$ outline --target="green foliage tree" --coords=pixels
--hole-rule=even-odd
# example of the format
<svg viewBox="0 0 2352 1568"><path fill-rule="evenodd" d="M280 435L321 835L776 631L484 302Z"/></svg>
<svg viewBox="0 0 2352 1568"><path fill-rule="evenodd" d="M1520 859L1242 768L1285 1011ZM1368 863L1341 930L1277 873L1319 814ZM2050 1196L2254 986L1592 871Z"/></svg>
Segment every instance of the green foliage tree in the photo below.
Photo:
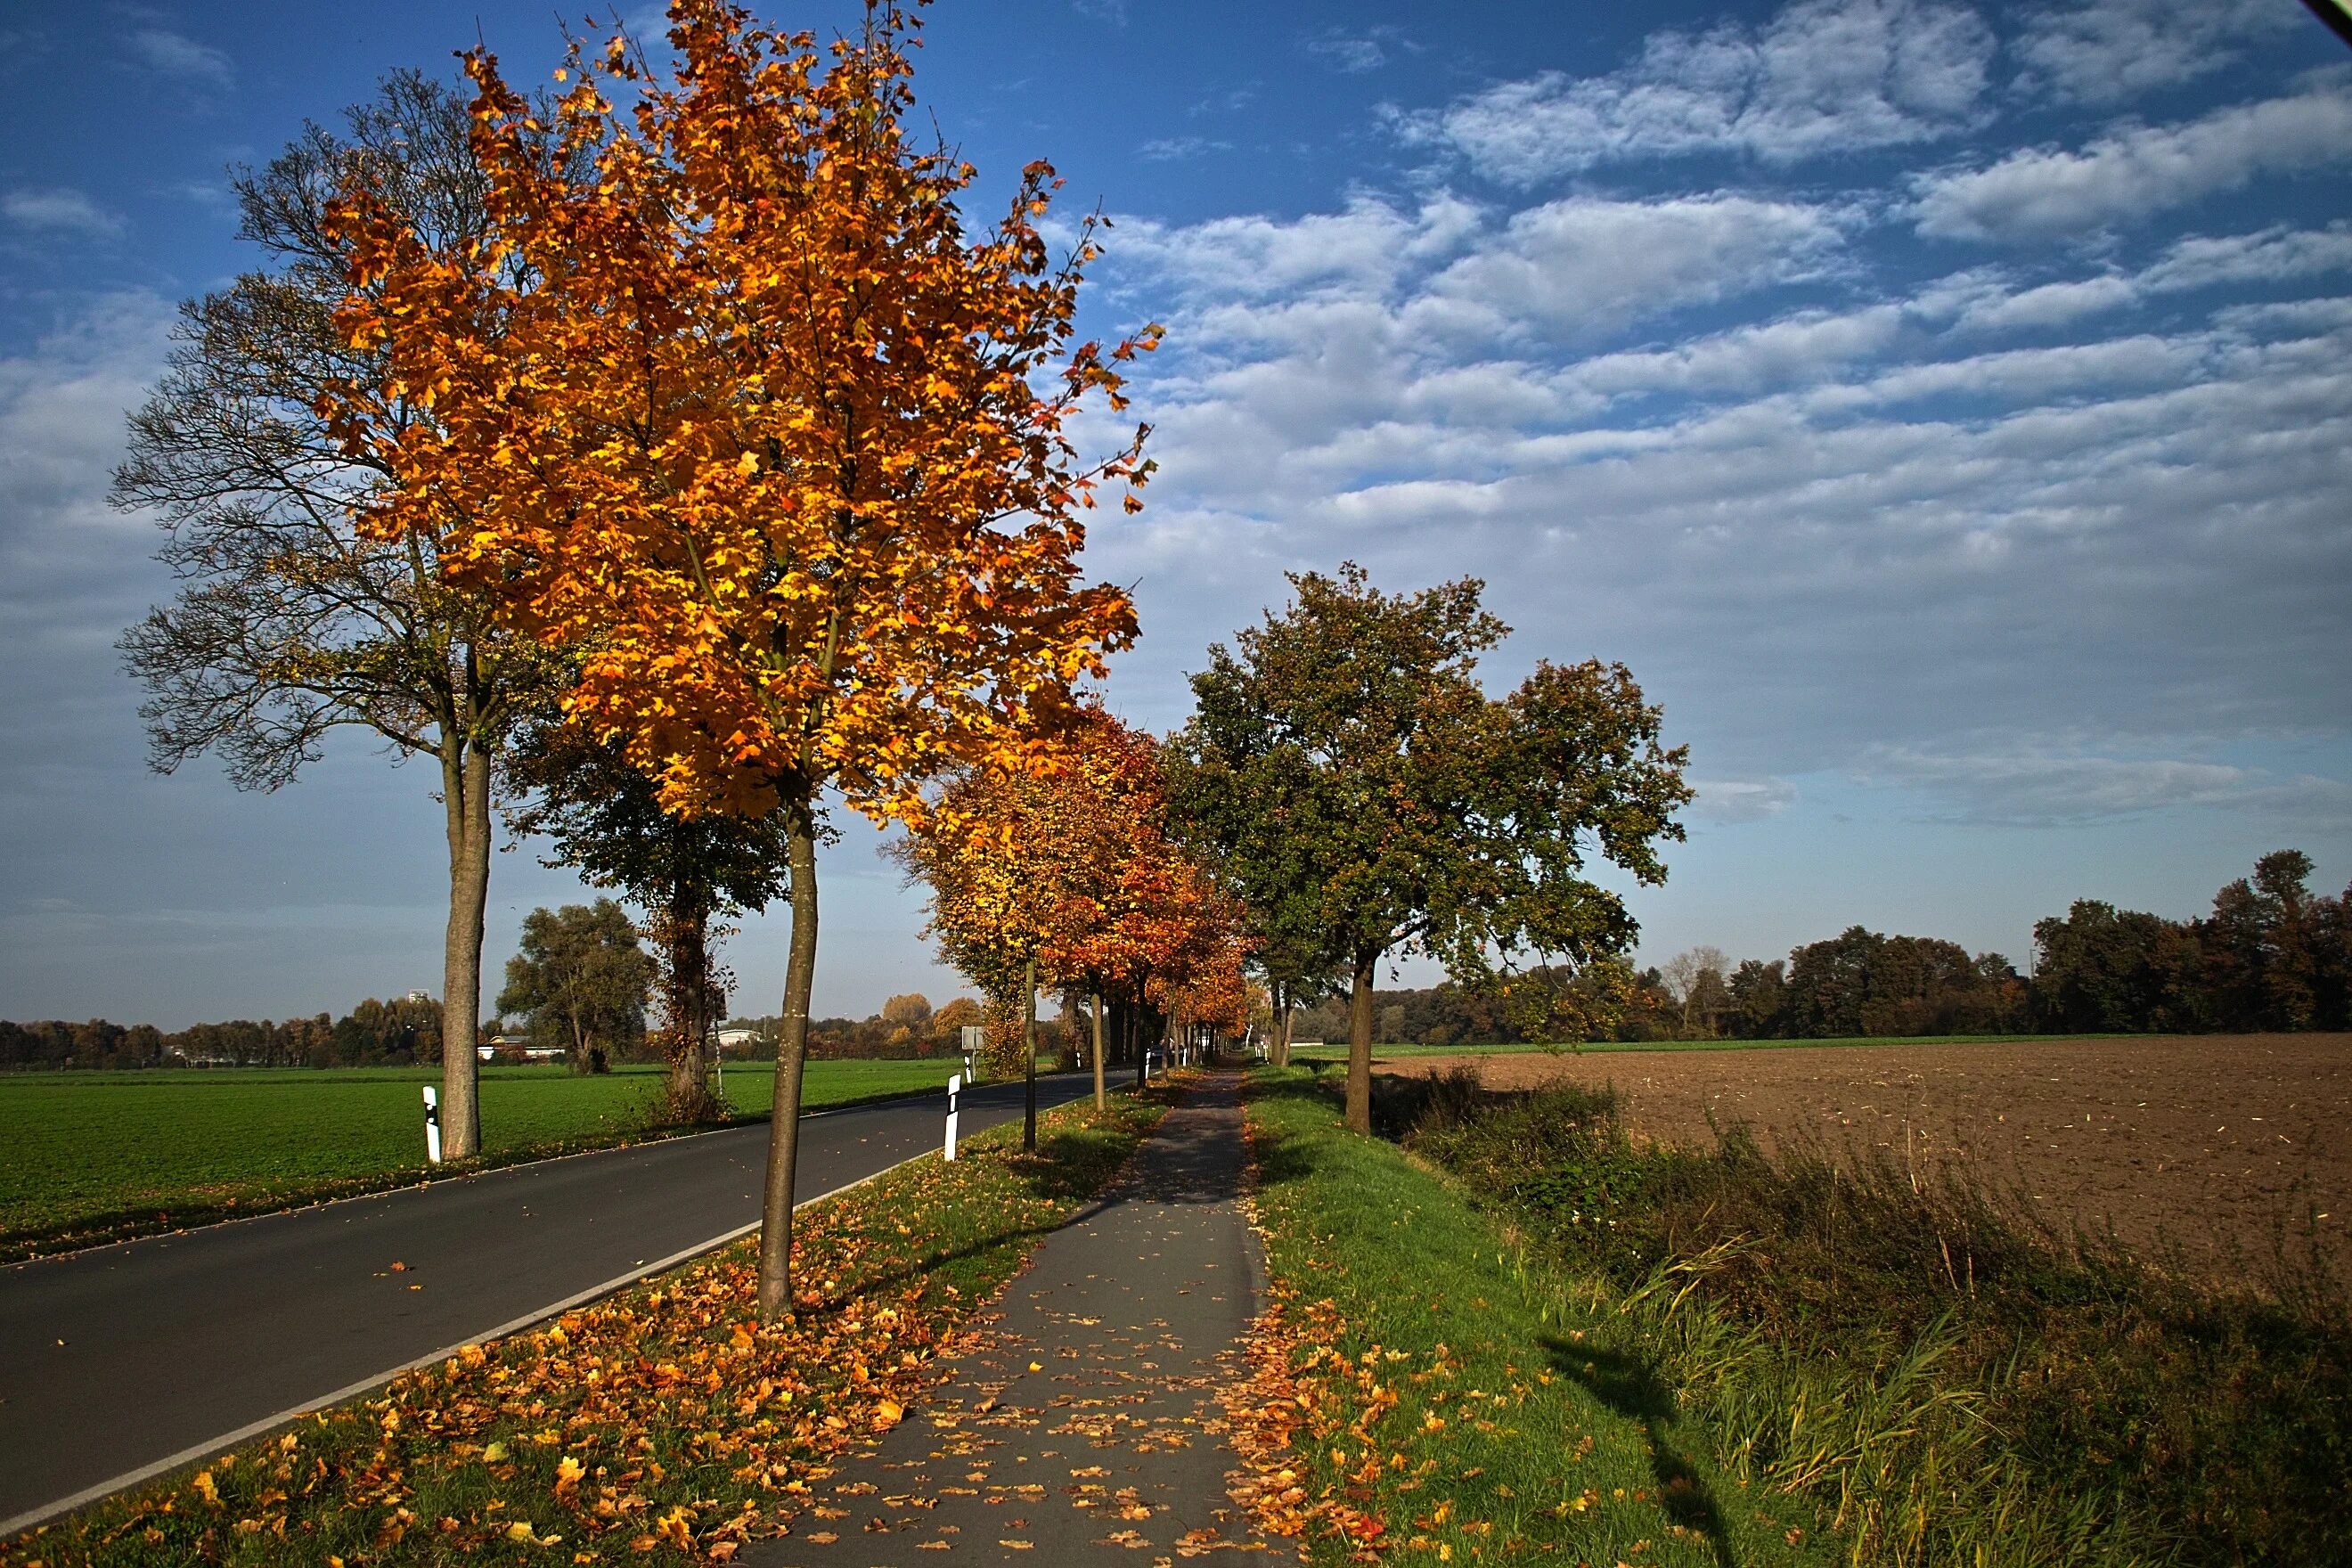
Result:
<svg viewBox="0 0 2352 1568"><path fill-rule="evenodd" d="M152 511L170 532L160 554L183 584L175 599L125 632L119 642L128 671L146 687L152 766L166 773L207 751L220 755L239 788L273 790L291 781L335 728L355 727L383 737L397 753L434 757L446 822L449 878L441 1022L444 1147L454 1159L478 1152L475 1037L490 849L491 763L516 719L539 699L541 658L530 647L492 629L474 599L442 586L432 542L376 542L360 538L350 522L355 507L392 482L383 464L352 450L320 408L331 390L372 382L370 353L351 348L332 320L346 293L350 249L328 226L328 205L354 180L378 189L436 257L467 254L488 228L483 184L469 151L467 105L451 89L411 71L387 77L375 100L349 110L345 134L311 125L265 168L235 175L240 237L260 247L267 266L185 305L165 375L130 422L128 447L111 492L117 507ZM423 427L432 411L396 400L380 409L386 422Z"/></svg>
<svg viewBox="0 0 2352 1568"><path fill-rule="evenodd" d="M656 945L657 988L663 1005L669 1114L678 1120L702 1120L717 1111L709 1086L710 1033L724 1015L729 986L713 955L715 922L736 913L760 910L787 892L789 847L781 814L758 818L710 813L684 818L664 809L656 784L628 762L619 745L596 742L575 727L545 720L518 737L508 763L508 777L527 800L510 817L517 833L546 835L554 844L550 864L576 868L594 886L618 889L648 915L647 932Z"/></svg>
<svg viewBox="0 0 2352 1568"><path fill-rule="evenodd" d="M1476 659L1509 630L1479 605L1483 584L1470 578L1408 595L1383 594L1351 563L1337 576L1293 574L1294 604L1211 651L1209 668L1192 679L1198 710L1172 744L1182 752L1181 812L1188 837L1213 847L1217 862L1284 890L1284 908L1263 917L1300 936L1314 962L1345 967L1350 978L1348 1124L1369 1131L1374 975L1384 957L1414 951L1438 958L1458 980L1507 995L1520 1017L1573 1023L1580 1038L1593 990L1573 984L1584 968L1624 951L1637 930L1622 900L1581 874L1594 852L1649 884L1664 879L1658 841L1683 837L1671 814L1692 796L1680 776L1686 752L1659 746L1659 717L1622 666L1544 663L1510 696L1490 700L1475 679Z"/></svg>
<svg viewBox="0 0 2352 1568"><path fill-rule="evenodd" d="M520 951L507 963L506 984L497 1003L501 1013L524 1018L532 1044L562 1046L575 1072L585 1072L644 1042L647 992L654 976L654 963L639 945L636 929L618 902L602 898L590 906L568 905L555 910L537 909L525 918Z"/></svg>

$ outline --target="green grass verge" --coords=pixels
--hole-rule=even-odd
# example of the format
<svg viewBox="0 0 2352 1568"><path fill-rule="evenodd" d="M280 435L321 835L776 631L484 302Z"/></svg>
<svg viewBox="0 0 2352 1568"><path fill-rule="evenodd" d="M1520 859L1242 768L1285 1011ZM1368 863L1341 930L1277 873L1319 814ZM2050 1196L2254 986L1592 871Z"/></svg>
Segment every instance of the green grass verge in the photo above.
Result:
<svg viewBox="0 0 2352 1568"><path fill-rule="evenodd" d="M1434 1057L1527 1054L1583 1055L1663 1051L1748 1051L1813 1047L1927 1047L2102 1040L2156 1037L2105 1034L2076 1035L2000 1034L1978 1036L1864 1037L1791 1039L1723 1039L1553 1044L1473 1042L1444 1046L1402 1044L1374 1046L1373 1062ZM1302 1061L1345 1061L1348 1045L1343 1041L1294 1047L1294 1058Z"/></svg>
<svg viewBox="0 0 2352 1568"><path fill-rule="evenodd" d="M1465 1074L1423 1083L1382 1079L1375 1120L1456 1176L1483 1209L1525 1241L1518 1266L1557 1300L1609 1316L1608 1349L1706 1422L1725 1468L1760 1485L1817 1501L1862 1563L2037 1568L2123 1564L2336 1564L2348 1560L2341 1500L2352 1490L2352 1300L2314 1236L2250 1247L2230 1285L2151 1267L2097 1238L2059 1237L1953 1173L1922 1180L1887 1152L1856 1159L1815 1143L1767 1154L1741 1130L1697 1152L1635 1145L1617 1122L1612 1094L1569 1085L1528 1094L1489 1095Z"/></svg>
<svg viewBox="0 0 2352 1568"><path fill-rule="evenodd" d="M373 1396L310 1417L169 1480L105 1502L0 1548L5 1568L183 1568L194 1563L247 1568L404 1565L712 1563L806 1505L833 1455L901 1417L928 1382L927 1364L1015 1270L1037 1237L1064 1223L1107 1183L1162 1112L1158 1095L1117 1095L1101 1121L1086 1101L1042 1116L1038 1153L1021 1154L1017 1124L968 1139L952 1165L930 1155L797 1215L794 1253L797 1312L787 1326L754 1330L756 1243L751 1239L528 1332L401 1377Z"/></svg>
<svg viewBox="0 0 2352 1568"><path fill-rule="evenodd" d="M425 1179L420 1086L439 1082L432 1068L172 1070L0 1075L0 1125L9 1130L10 1157L0 1164L0 1260L259 1212ZM442 1173L634 1141L674 1130L658 1125L664 1069L649 1066L584 1077L552 1067L485 1067L480 1084L485 1159ZM823 1060L807 1064L803 1101L812 1110L940 1088L959 1065L952 1058L924 1060ZM725 1093L738 1119L764 1119L773 1098L773 1066L741 1064L725 1069Z"/></svg>
<svg viewBox="0 0 2352 1568"><path fill-rule="evenodd" d="M1708 1433L1619 1344L1606 1306L1573 1305L1531 1285L1514 1246L1453 1186L1388 1142L1346 1134L1334 1099L1296 1068L1255 1070L1247 1100L1270 1280L1292 1340L1288 1368L1313 1415L1292 1438L1289 1460L1308 1499L1337 1499L1382 1522L1391 1563L1763 1565L1833 1562L1810 1506L1744 1483L1716 1464ZM1316 1562L1345 1562L1353 1546L1339 1531L1309 1532Z"/></svg>

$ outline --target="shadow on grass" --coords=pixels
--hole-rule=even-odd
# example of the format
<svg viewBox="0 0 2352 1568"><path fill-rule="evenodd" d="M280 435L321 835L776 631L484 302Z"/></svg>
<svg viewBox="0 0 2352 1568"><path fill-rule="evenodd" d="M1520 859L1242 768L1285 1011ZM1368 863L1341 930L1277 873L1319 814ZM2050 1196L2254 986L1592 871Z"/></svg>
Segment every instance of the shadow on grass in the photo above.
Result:
<svg viewBox="0 0 2352 1568"><path fill-rule="evenodd" d="M1678 1412L1675 1393L1646 1363L1622 1352L1566 1342L1548 1333L1540 1341L1560 1373L1591 1392L1603 1405L1643 1426L1661 1508L1675 1524L1706 1536L1720 1568L1736 1568L1736 1561L1719 1507L1699 1473L1667 1439Z"/></svg>

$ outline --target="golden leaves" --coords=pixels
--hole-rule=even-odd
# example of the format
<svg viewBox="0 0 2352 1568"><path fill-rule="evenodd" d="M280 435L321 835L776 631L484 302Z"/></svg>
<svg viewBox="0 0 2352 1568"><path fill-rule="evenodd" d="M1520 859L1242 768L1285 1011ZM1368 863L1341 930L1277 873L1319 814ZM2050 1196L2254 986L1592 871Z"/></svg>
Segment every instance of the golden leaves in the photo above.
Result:
<svg viewBox="0 0 2352 1568"><path fill-rule="evenodd" d="M1059 393L1041 398L1030 382L1070 340L1078 275L1052 271L1034 227L1055 182L1049 165L1031 164L1005 219L969 238L955 200L974 174L905 136L910 23L890 6L822 73L813 39L761 33L719 0L678 0L672 16L683 57L674 84L645 80L641 112L618 118L582 81L551 134L592 172L577 180L535 149L528 107L478 51L467 59L497 231L471 268L442 264L362 191L338 210L360 258L342 329L383 354L383 391L431 411L419 424L384 424L355 395L339 427L395 477L365 521L371 532L430 534L454 579L491 590L501 622L549 644L591 652L565 707L580 722L622 740L675 810L761 811L781 789L804 799L830 782L877 817L915 810L915 785L942 761L995 757L1136 630L1127 595L1077 580L1083 511L1097 486L1146 481L1139 442L1083 465L1065 431L1089 396L1121 401L1119 364L1159 341L1155 327L1108 352L1091 342L1067 352ZM574 55L581 71L636 82L645 73L622 52Z"/></svg>

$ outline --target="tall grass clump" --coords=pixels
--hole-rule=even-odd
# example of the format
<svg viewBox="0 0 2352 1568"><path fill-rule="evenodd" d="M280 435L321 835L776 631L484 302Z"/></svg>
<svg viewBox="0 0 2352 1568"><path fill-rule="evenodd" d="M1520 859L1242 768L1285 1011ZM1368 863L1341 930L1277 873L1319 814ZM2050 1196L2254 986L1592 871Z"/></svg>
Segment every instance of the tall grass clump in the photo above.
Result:
<svg viewBox="0 0 2352 1568"><path fill-rule="evenodd" d="M2341 1283L2315 1248L2273 1246L2265 1267L2227 1286L2130 1255L2105 1238L2057 1233L1953 1168L1919 1169L1892 1152L1796 1142L1768 1154L1744 1129L1724 1130L1712 1149L1683 1151L1637 1144L1622 1129L1612 1094L1572 1086L1501 1097L1461 1075L1392 1088L1381 1110L1385 1129L1454 1176L1513 1230L1565 1312L1606 1314L1613 1328L1603 1348L1702 1418L1728 1472L1813 1500L1832 1516L1855 1563L2338 1563L2352 1559L2352 1531L2340 1511L2352 1489L2352 1323Z"/></svg>

